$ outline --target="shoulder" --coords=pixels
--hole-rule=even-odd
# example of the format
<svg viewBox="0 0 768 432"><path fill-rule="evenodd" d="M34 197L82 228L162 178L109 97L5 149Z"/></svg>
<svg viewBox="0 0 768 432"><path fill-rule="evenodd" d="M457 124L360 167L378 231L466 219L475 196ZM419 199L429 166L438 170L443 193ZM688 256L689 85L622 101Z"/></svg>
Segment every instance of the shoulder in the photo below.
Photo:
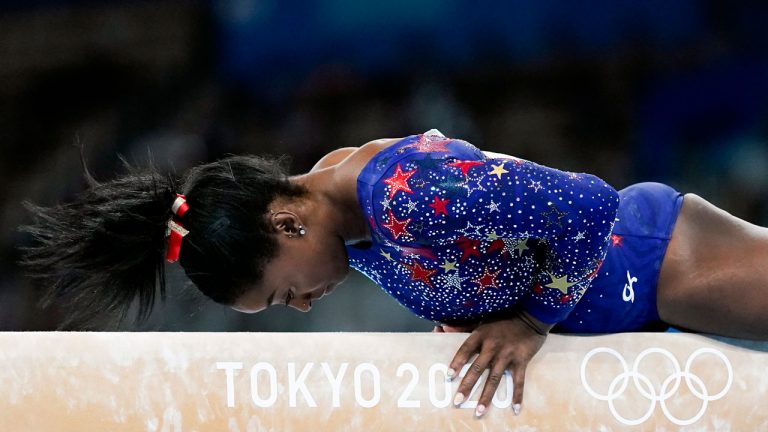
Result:
<svg viewBox="0 0 768 432"><path fill-rule="evenodd" d="M336 150L335 152L340 152L337 157L345 156L341 159L334 165L336 169L342 176L348 176L352 178L357 178L357 176L374 156L386 148L400 141L400 138L385 138L371 141L357 148L349 148ZM331 152L322 159L330 158L334 152ZM340 151L345 150L345 152Z"/></svg>
<svg viewBox="0 0 768 432"><path fill-rule="evenodd" d="M364 166L377 154L388 147L398 142L402 141L402 138L385 138L371 141L361 146L350 157L350 163L358 165L360 169Z"/></svg>
<svg viewBox="0 0 768 432"><path fill-rule="evenodd" d="M328 153L318 160L310 171L310 172L319 170L333 166L338 164L348 157L349 155L353 153L359 149L359 147L344 147L332 151Z"/></svg>
<svg viewBox="0 0 768 432"><path fill-rule="evenodd" d="M345 147L333 150L319 159L310 171L315 171L336 166L340 168L343 167L354 170L355 166L358 171L378 153L385 148L401 140L401 138L385 138L371 141L359 147Z"/></svg>

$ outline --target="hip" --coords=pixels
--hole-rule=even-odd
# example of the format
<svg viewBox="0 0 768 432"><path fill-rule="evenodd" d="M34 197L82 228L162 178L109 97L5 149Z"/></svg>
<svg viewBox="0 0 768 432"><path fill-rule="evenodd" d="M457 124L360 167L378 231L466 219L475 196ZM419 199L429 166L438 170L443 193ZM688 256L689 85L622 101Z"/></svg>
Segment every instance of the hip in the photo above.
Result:
<svg viewBox="0 0 768 432"><path fill-rule="evenodd" d="M671 187L658 183L639 183L619 191L620 201L617 217L602 266L584 295L568 318L559 325L561 331L589 333L595 333L643 330L659 326L660 320L657 308L657 290L660 272L683 200L682 194Z"/></svg>

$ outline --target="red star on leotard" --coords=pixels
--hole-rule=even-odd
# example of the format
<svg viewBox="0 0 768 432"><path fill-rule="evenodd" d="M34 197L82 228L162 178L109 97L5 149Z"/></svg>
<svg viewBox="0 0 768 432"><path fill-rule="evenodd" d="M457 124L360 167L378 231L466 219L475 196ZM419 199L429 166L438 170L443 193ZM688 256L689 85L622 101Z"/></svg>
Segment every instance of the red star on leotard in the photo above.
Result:
<svg viewBox="0 0 768 432"><path fill-rule="evenodd" d="M383 224L383 226L389 229L395 239L402 235L411 235L406 229L408 224L413 220L410 218L401 221L396 219L391 209L388 212L390 222L387 224Z"/></svg>
<svg viewBox="0 0 768 432"><path fill-rule="evenodd" d="M408 184L407 181L417 170L407 171L409 172L403 172L400 164L398 163L395 174L392 176L384 180L385 183L391 186L389 196L390 199L394 197L397 192L401 190L408 193L412 194L413 193Z"/></svg>
<svg viewBox="0 0 768 432"><path fill-rule="evenodd" d="M534 294L539 295L543 293L543 289L540 283L538 282L536 282L533 287L533 290Z"/></svg>
<svg viewBox="0 0 768 432"><path fill-rule="evenodd" d="M565 295L560 298L560 303L563 304L567 303L569 301L573 298L573 296L569 294L570 295Z"/></svg>
<svg viewBox="0 0 768 432"><path fill-rule="evenodd" d="M434 202L428 206L434 209L434 216L438 216L442 213L443 214L448 215L446 206L451 201L447 199L444 200L437 196L434 196Z"/></svg>
<svg viewBox="0 0 768 432"><path fill-rule="evenodd" d="M415 281L420 281L422 282L431 288L433 288L430 277L438 271L436 270L423 268L420 263L414 260L413 264L410 265L405 263L402 263L403 266L408 269L411 273L410 278Z"/></svg>
<svg viewBox="0 0 768 432"><path fill-rule="evenodd" d="M617 234L613 234L611 236L612 247L622 246L623 236Z"/></svg>
<svg viewBox="0 0 768 432"><path fill-rule="evenodd" d="M463 175L467 176L469 171L472 167L485 164L483 162L477 161L457 161L446 165L453 167L459 167Z"/></svg>
<svg viewBox="0 0 768 432"><path fill-rule="evenodd" d="M486 288L490 287L499 288L496 284L495 277L501 272L501 268L494 273L490 273L487 266L485 268L484 273L481 277L471 282L477 283L479 286L477 290L477 294L483 292Z"/></svg>
<svg viewBox="0 0 768 432"><path fill-rule="evenodd" d="M435 135L421 135L418 140L418 141L410 145L420 152L446 152L448 151L445 146L452 140L441 136Z"/></svg>
<svg viewBox="0 0 768 432"><path fill-rule="evenodd" d="M470 257L475 256L479 258L481 255L478 247L481 241L461 236L456 241L457 246L462 249L462 256L459 262L463 263Z"/></svg>

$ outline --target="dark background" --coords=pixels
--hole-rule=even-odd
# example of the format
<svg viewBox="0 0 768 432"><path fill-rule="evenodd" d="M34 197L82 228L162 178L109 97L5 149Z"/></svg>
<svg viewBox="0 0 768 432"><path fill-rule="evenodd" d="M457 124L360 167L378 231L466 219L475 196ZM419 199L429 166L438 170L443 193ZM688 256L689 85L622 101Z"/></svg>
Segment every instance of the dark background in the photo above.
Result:
<svg viewBox="0 0 768 432"><path fill-rule="evenodd" d="M0 1L0 223L0 330L43 330L56 328L61 311L36 309L37 292L14 264L19 257L16 247L29 240L15 229L30 219L19 204L24 200L50 205L70 198L85 187L76 144L84 145L90 169L99 180L111 179L120 169L119 154L142 166L151 152L158 167L181 175L188 167L230 153L289 154L294 174L307 171L323 154L337 147L359 145L376 138L399 137L437 128L447 135L468 140L483 149L511 154L563 169L595 173L619 189L638 181L663 181L685 192L696 192L732 213L760 225L768 225L768 6L762 2L669 0L519 1L494 2L393 0L378 2L331 0L310 2L265 0L169 1ZM414 317L357 273L306 315L288 308L254 315L238 314L204 299L171 265L172 294L143 327L124 325L127 330L414 331L431 329L431 323Z"/></svg>

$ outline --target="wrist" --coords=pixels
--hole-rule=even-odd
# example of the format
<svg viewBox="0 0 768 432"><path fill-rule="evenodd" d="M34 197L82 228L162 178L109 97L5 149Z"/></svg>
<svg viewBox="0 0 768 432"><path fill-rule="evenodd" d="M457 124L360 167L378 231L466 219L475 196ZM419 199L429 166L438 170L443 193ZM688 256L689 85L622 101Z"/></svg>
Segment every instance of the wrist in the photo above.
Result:
<svg viewBox="0 0 768 432"><path fill-rule="evenodd" d="M550 331L554 326L554 324L550 324L543 322L536 318L525 310L520 309L516 315L517 318L533 331L538 334L542 336L547 336Z"/></svg>

